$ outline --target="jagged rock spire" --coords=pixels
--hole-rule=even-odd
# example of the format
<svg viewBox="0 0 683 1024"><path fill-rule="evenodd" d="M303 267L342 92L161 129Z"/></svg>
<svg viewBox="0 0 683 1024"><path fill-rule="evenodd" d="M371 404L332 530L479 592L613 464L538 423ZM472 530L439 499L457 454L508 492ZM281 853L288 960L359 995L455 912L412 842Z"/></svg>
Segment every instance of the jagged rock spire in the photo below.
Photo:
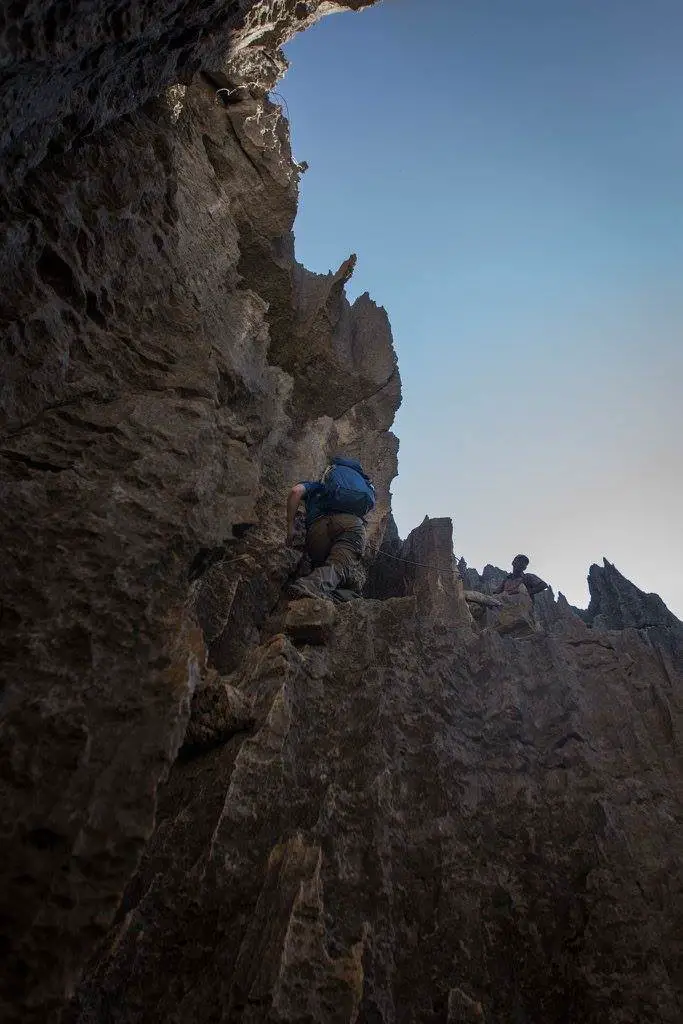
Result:
<svg viewBox="0 0 683 1024"><path fill-rule="evenodd" d="M611 563L605 558L602 566L595 564L591 565L588 577L590 601L586 614L586 621L597 628L620 629L627 627L643 628L658 627L671 630L683 636L683 624L667 607L661 597L654 593L645 593L631 582Z"/></svg>

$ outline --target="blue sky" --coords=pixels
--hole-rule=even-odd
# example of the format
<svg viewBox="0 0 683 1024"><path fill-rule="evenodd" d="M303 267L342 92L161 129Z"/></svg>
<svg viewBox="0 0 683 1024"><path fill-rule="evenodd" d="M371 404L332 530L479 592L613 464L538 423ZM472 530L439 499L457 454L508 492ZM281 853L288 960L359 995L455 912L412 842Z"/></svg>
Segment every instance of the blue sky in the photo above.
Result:
<svg viewBox="0 0 683 1024"><path fill-rule="evenodd" d="M362 13L331 16L295 40L286 49L292 67L279 87L290 109L295 156L308 162L295 229L298 259L314 271L334 270L351 251L359 254L349 296L366 291L389 312L403 380L404 402L394 427L401 440L399 475L393 486L395 516L403 537L427 514L453 516L456 552L479 569L488 561L505 567L517 551L527 551L534 569L573 602L585 606L587 567L605 556L645 591L657 591L678 615L683 615L683 154L683 4L678 0L389 0Z"/></svg>

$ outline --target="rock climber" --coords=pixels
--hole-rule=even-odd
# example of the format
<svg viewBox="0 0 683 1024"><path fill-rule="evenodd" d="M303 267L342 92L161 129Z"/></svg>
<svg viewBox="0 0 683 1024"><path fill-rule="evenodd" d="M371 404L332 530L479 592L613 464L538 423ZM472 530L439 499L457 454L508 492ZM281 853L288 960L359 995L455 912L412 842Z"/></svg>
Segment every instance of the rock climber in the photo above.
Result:
<svg viewBox="0 0 683 1024"><path fill-rule="evenodd" d="M294 542L296 513L301 502L305 502L306 516L306 532L305 549L310 558L313 569L309 574L296 580L290 585L289 592L293 597L332 597L341 590L359 591L362 587L363 569L361 561L366 542L366 527L365 516L375 507L375 493L373 485L357 460L335 455L318 481L304 481L293 485L287 500L287 543L290 547Z"/></svg>
<svg viewBox="0 0 683 1024"><path fill-rule="evenodd" d="M512 570L499 585L493 588L492 594L500 594L512 596L526 591L533 601L535 595L549 588L547 583L534 574L525 572L530 560L525 554L517 554L512 562Z"/></svg>

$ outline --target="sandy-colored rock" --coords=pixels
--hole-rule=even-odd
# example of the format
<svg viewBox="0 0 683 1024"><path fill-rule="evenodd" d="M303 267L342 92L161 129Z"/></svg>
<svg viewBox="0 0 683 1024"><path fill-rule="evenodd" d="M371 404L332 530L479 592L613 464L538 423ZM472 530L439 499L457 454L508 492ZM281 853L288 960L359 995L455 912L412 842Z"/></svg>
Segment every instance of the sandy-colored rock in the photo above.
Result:
<svg viewBox="0 0 683 1024"><path fill-rule="evenodd" d="M367 589L369 596L381 598L406 595L416 596L420 616L431 623L438 622L449 628L468 627L472 621L467 605L463 586L453 553L453 524L450 518L431 518L426 516L422 523L413 530L405 541L400 541L393 519L376 554Z"/></svg>
<svg viewBox="0 0 683 1024"><path fill-rule="evenodd" d="M498 597L476 591L469 590L465 590L464 593L465 600L470 604L476 604L490 608L497 608L501 606L502 602Z"/></svg>
<svg viewBox="0 0 683 1024"><path fill-rule="evenodd" d="M250 703L240 691L212 672L197 686L192 701L189 720L183 743L183 751L195 754L199 751L226 742L235 734L249 730L254 725L255 715Z"/></svg>
<svg viewBox="0 0 683 1024"><path fill-rule="evenodd" d="M504 636L527 636L533 634L536 630L536 623L533 604L531 598L526 594L519 593L514 595L501 594L499 607L488 608L487 617L487 623Z"/></svg>
<svg viewBox="0 0 683 1024"><path fill-rule="evenodd" d="M300 832L272 850L267 864L264 881L252 919L239 950L230 997L229 1014L237 1019L265 1020L269 1012L282 1019L323 1019L335 1024L355 1024L363 992L363 937L347 952L332 958L327 951L321 877L322 851L319 845L309 843Z"/></svg>
<svg viewBox="0 0 683 1024"><path fill-rule="evenodd" d="M326 643L330 638L336 618L335 604L329 600L321 599L305 598L290 602L284 621L284 631L298 644L311 644L318 645Z"/></svg>

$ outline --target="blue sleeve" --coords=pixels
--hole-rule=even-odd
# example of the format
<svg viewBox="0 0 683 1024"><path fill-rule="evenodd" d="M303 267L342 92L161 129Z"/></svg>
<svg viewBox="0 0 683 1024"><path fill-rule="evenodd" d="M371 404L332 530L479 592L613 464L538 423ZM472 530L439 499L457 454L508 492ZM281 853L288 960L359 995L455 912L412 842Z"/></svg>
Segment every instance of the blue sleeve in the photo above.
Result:
<svg viewBox="0 0 683 1024"><path fill-rule="evenodd" d="M304 487L305 491L305 496L307 497L318 492L323 489L323 485L318 481L300 481L299 483Z"/></svg>

